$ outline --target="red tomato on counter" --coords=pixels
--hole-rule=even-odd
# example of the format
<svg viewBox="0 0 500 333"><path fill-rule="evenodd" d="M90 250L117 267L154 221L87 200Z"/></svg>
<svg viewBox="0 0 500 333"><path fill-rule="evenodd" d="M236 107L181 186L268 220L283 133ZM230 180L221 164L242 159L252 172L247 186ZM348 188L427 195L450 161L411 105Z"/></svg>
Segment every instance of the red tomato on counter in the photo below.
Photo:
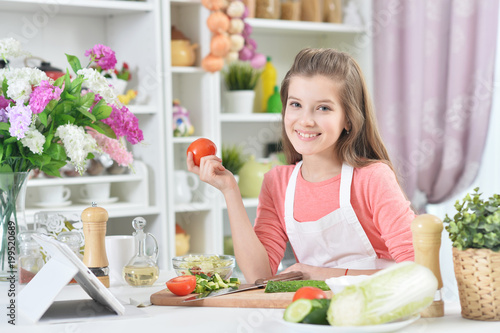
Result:
<svg viewBox="0 0 500 333"><path fill-rule="evenodd" d="M327 298L327 297L326 293L322 290L318 288L309 286L304 286L306 287L302 287L295 292L293 299L293 301L295 301L299 299L318 299Z"/></svg>
<svg viewBox="0 0 500 333"><path fill-rule="evenodd" d="M173 278L166 282L166 285L169 290L176 295L180 296L184 296L189 294L195 289L196 285L196 277L193 275L183 275L185 276L180 276Z"/></svg>
<svg viewBox="0 0 500 333"><path fill-rule="evenodd" d="M187 153L192 152L193 154L193 158L195 165L200 166L200 161L202 157L211 155L215 155L217 151L216 145L210 140L205 138L200 138L191 143L187 150Z"/></svg>

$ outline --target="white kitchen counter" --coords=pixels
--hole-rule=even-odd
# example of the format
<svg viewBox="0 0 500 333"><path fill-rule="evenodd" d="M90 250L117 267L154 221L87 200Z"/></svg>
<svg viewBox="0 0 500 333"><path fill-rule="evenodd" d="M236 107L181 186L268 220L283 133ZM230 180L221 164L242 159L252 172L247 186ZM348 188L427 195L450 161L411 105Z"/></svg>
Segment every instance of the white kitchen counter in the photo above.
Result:
<svg viewBox="0 0 500 333"><path fill-rule="evenodd" d="M105 319L96 319L88 316L88 312L82 311L83 321L74 321L67 323L27 323L17 314L15 327L6 323L5 318L6 314L8 284L0 281L0 332L28 332L32 333L41 332L87 333L108 332L176 332L239 332L245 333L258 332L293 332L291 328L285 325L282 319L284 309L227 308L151 306L140 308L141 314L130 316L115 316ZM500 322L489 322L468 320L461 317L459 303L445 303L445 310L446 315L442 318L422 319L399 331L408 333L457 332L477 333L500 332ZM131 298L141 302L148 300L150 295L165 288L165 281L174 276L173 272L163 273L153 287L143 288L134 288L123 284L113 286L109 289L117 298L128 303ZM77 285L65 286L57 300L79 299L88 298L85 292ZM318 326L318 332L325 332L326 326ZM332 332L341 332L336 328L332 328Z"/></svg>

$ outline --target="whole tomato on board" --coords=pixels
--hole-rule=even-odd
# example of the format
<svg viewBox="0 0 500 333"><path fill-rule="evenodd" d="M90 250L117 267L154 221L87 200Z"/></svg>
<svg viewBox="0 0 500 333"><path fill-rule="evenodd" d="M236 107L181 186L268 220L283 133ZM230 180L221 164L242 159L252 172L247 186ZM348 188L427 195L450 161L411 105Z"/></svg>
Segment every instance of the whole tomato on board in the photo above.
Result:
<svg viewBox="0 0 500 333"><path fill-rule="evenodd" d="M180 296L184 296L189 294L195 289L196 285L196 277L193 275L183 275L185 276L180 276L173 278L166 282L166 285L169 290L176 295Z"/></svg>
<svg viewBox="0 0 500 333"><path fill-rule="evenodd" d="M217 151L216 145L210 140L205 138L199 138L191 143L187 150L187 153L192 152L193 154L193 160L196 166L200 166L200 161L202 157L211 155L215 155Z"/></svg>
<svg viewBox="0 0 500 333"><path fill-rule="evenodd" d="M293 301L295 301L299 299L318 299L327 298L327 297L326 293L322 290L318 288L309 286L304 286L306 287L302 287L295 292L293 299Z"/></svg>

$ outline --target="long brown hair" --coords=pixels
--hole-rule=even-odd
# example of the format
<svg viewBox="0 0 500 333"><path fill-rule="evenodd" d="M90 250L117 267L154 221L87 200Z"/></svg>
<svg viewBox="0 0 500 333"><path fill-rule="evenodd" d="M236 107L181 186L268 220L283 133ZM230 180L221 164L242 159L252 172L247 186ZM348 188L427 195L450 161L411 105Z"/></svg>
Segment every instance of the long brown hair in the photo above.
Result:
<svg viewBox="0 0 500 333"><path fill-rule="evenodd" d="M290 80L295 76L311 77L317 75L321 75L331 79L340 85L340 100L347 119L351 126L349 134L344 130L337 141L337 153L342 162L345 162L354 167L362 167L377 161L381 161L387 164L394 170L377 128L376 119L363 74L357 62L349 54L331 49L314 49L308 48L299 52L293 64L282 82L280 94L283 105L282 110L282 139L283 149L288 163L294 164L302 160L302 156L295 150L286 133L284 123Z"/></svg>

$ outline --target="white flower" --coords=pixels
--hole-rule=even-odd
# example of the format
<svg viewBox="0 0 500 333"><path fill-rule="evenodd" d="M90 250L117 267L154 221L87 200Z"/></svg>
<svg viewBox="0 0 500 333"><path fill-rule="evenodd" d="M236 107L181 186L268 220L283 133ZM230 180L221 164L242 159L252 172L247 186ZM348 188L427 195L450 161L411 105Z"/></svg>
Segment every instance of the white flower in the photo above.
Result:
<svg viewBox="0 0 500 333"><path fill-rule="evenodd" d="M29 98L32 91L32 86L39 86L42 80L50 80L44 72L36 68L31 68L23 67L25 68L0 69L0 84L6 77L8 87L7 94L10 99L16 100L20 100L20 98L24 102L28 101Z"/></svg>
<svg viewBox="0 0 500 333"><path fill-rule="evenodd" d="M21 49L21 43L13 38L6 38L0 40L0 57L4 59L20 57L21 56L29 54Z"/></svg>
<svg viewBox="0 0 500 333"><path fill-rule="evenodd" d="M65 225L65 220L63 216L59 215L55 215L53 216L47 220L46 225L48 231L56 234L60 233Z"/></svg>
<svg viewBox="0 0 500 333"><path fill-rule="evenodd" d="M87 157L89 153L100 152L100 151L94 138L85 132L83 128L72 124L65 125L62 125L57 128L55 135L59 137L62 141L67 155L72 163L81 175L84 171Z"/></svg>
<svg viewBox="0 0 500 333"><path fill-rule="evenodd" d="M28 147L33 153L37 154L41 154L43 151L43 146L46 140L45 136L42 135L35 127L31 126L25 133L25 137L21 139L21 143L22 143L24 147Z"/></svg>
<svg viewBox="0 0 500 333"><path fill-rule="evenodd" d="M78 70L77 75L83 75L86 82L86 86L92 91L102 96L107 103L117 104L117 97L112 87L110 87L108 80L102 76L99 72L92 68L86 68Z"/></svg>

